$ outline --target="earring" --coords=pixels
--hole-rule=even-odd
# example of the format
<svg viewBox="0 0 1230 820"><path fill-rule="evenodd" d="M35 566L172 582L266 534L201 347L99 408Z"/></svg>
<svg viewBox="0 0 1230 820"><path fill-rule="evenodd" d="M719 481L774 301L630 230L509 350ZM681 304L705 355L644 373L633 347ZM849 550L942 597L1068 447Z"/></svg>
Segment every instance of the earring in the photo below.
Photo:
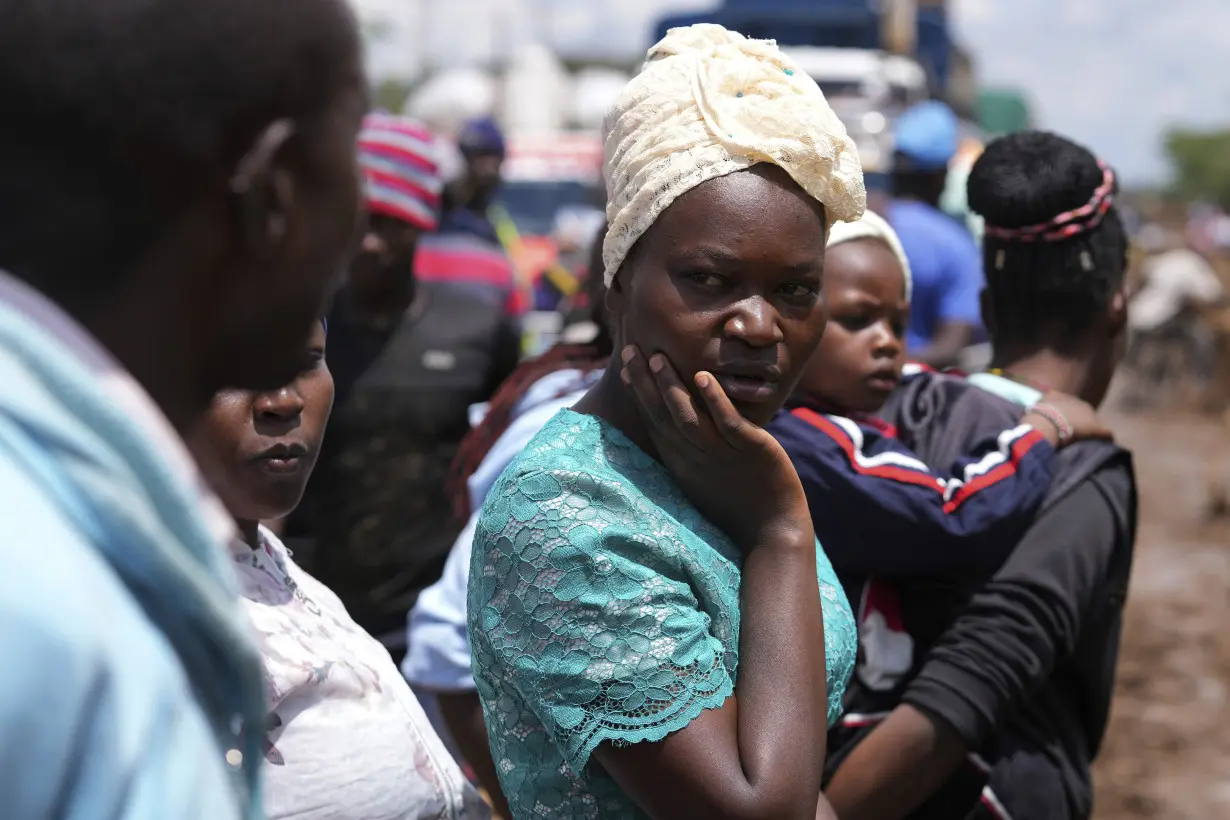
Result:
<svg viewBox="0 0 1230 820"><path fill-rule="evenodd" d="M994 266L996 270L1002 270L1005 262L1006 252L1002 249L998 249L995 258Z"/></svg>
<svg viewBox="0 0 1230 820"><path fill-rule="evenodd" d="M1084 271L1089 272L1094 271L1094 265L1091 254L1088 250L1083 250L1080 255L1081 266Z"/></svg>

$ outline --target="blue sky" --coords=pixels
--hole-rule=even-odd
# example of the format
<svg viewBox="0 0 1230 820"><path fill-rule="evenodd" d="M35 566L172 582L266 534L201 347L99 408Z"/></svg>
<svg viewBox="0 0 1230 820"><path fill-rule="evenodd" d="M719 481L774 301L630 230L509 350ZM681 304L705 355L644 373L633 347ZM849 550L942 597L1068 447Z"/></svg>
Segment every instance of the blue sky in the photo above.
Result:
<svg viewBox="0 0 1230 820"><path fill-rule="evenodd" d="M971 0L950 0L960 40L974 53L979 77L986 84L1022 86L1033 100L1039 124L1085 142L1118 167L1129 182L1155 182L1166 178L1160 135L1172 123L1200 126L1230 125L1230 71L1224 67L1230 29L1230 0ZM355 0L364 16L382 18L392 24L391 37L372 54L376 73L414 72L426 53L437 64L465 65L510 45L535 39L572 44L588 53L634 57L648 47L652 21L665 11L710 7L708 0Z"/></svg>

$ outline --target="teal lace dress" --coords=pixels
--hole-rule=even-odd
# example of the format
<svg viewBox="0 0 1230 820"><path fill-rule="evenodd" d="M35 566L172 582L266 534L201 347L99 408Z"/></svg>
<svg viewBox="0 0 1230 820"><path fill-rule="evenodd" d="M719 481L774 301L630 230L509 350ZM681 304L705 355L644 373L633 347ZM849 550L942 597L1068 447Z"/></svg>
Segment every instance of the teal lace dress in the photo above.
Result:
<svg viewBox="0 0 1230 820"><path fill-rule="evenodd" d="M468 605L474 676L482 702L495 764L515 818L628 819L646 816L598 765L586 766L593 749L604 741L620 744L659 740L685 726L705 709L719 707L735 688L739 641L740 552L689 503L669 473L615 429L596 418L564 410L552 419L503 474L487 496L475 537ZM856 654L856 628L850 608L828 560L817 543L817 563L825 629L830 724L837 718Z"/></svg>

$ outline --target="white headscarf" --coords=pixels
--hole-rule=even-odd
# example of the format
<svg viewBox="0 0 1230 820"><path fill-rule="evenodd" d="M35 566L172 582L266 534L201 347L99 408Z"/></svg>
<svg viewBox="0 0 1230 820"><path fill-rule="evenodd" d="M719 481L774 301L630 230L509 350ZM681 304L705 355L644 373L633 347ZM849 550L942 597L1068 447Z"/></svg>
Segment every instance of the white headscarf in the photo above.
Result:
<svg viewBox="0 0 1230 820"><path fill-rule="evenodd" d="M858 221L836 223L831 226L826 246L830 248L838 244L864 238L876 238L886 243L900 264L903 271L906 298L909 302L912 298L912 276L908 258L898 236L886 219L868 209Z"/></svg>
<svg viewBox="0 0 1230 820"><path fill-rule="evenodd" d="M804 191L824 205L828 222L857 220L865 210L866 198L862 170L856 147L816 84L770 41L751 40L714 23L673 29L648 52L646 64L622 91L604 121L608 232L602 248L606 283L610 283L634 244L674 200L703 182L764 162L782 167Z"/></svg>

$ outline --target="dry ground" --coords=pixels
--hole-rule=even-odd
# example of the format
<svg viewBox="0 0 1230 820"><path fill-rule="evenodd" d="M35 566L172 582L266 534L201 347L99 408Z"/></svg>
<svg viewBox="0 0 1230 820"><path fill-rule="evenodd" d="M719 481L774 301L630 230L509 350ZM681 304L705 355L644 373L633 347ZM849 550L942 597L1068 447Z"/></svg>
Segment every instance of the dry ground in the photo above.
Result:
<svg viewBox="0 0 1230 820"><path fill-rule="evenodd" d="M1126 416L1111 414L1119 439L1134 450L1142 499L1141 522L1111 726L1097 768L1097 820L1191 820L1230 817L1230 518L1211 515L1219 495L1229 500L1230 470L1230 427L1213 419L1179 412L1154 412Z"/></svg>

